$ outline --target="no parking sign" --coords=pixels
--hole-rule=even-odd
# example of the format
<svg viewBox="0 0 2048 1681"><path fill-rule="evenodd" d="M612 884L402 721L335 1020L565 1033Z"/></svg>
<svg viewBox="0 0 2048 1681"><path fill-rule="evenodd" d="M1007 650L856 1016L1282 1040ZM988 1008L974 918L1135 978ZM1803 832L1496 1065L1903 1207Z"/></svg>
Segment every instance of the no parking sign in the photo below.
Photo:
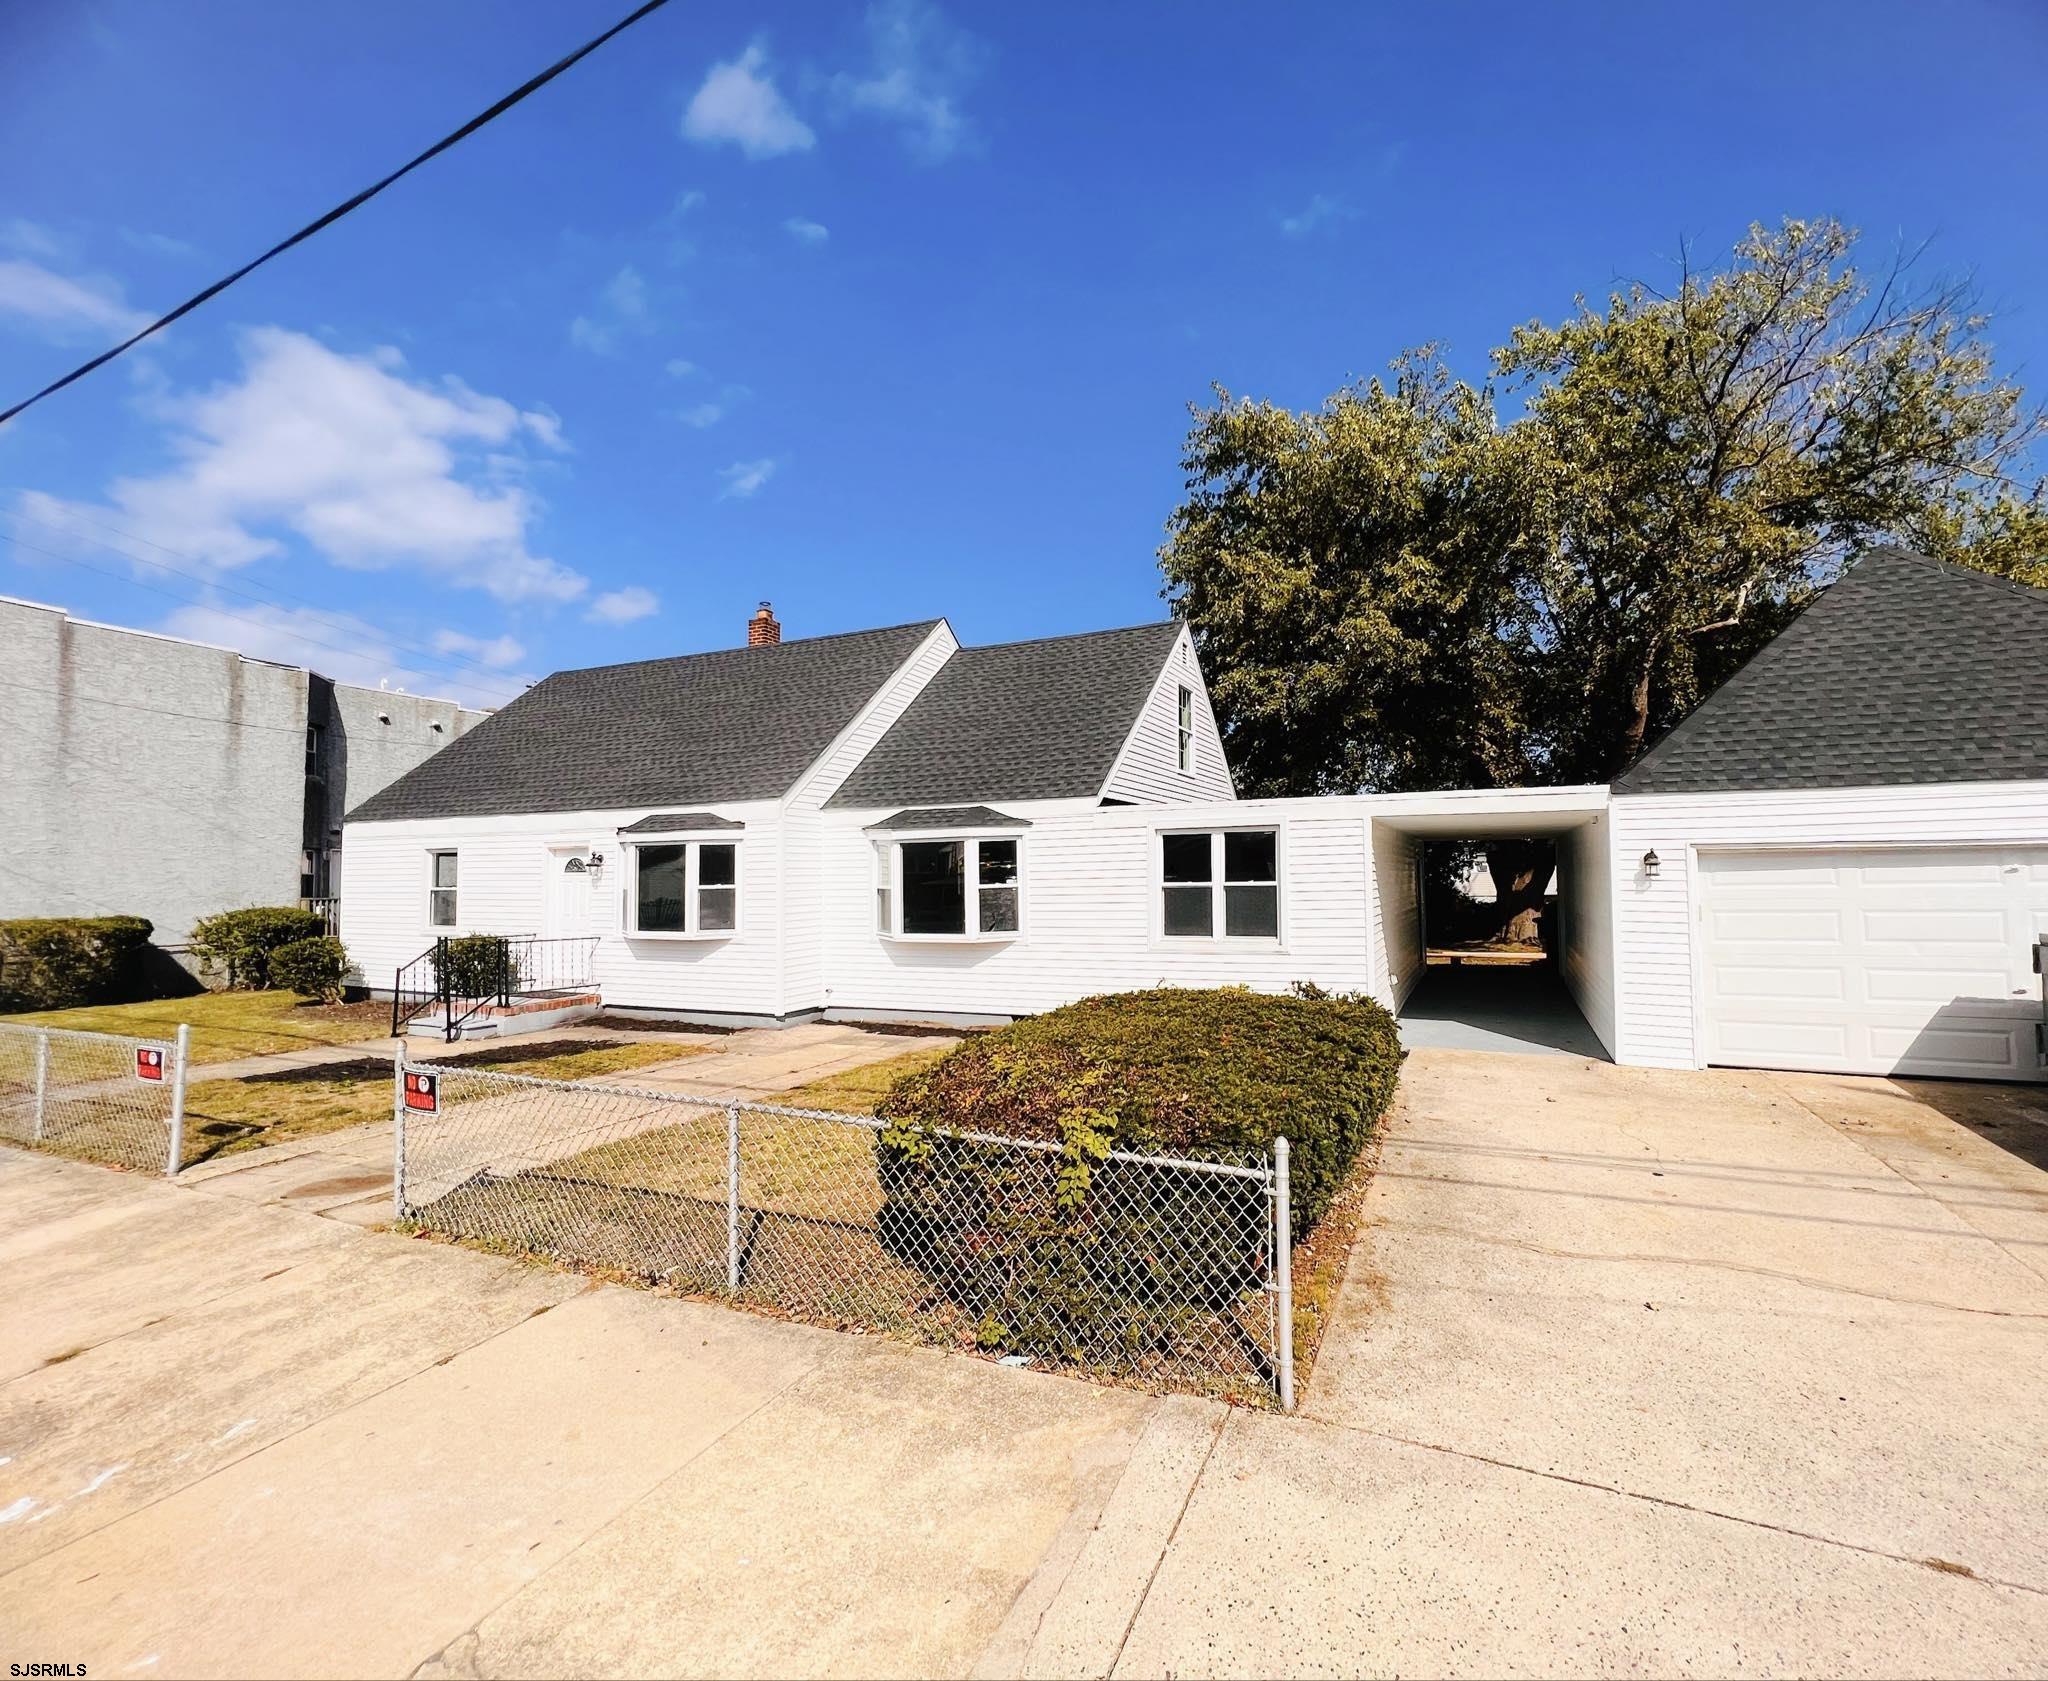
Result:
<svg viewBox="0 0 2048 1681"><path fill-rule="evenodd" d="M164 1054L162 1050L151 1048L138 1048L135 1053L135 1077L143 1081L162 1083L164 1077Z"/></svg>
<svg viewBox="0 0 2048 1681"><path fill-rule="evenodd" d="M409 1110L427 1112L437 1112L437 1076L430 1073L407 1072L404 1077L404 1106Z"/></svg>

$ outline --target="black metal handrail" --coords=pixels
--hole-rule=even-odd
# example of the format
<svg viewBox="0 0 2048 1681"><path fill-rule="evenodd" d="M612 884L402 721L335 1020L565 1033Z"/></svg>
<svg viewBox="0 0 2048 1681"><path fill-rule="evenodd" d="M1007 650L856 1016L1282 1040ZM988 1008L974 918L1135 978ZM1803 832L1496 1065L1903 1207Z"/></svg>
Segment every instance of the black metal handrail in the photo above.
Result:
<svg viewBox="0 0 2048 1681"><path fill-rule="evenodd" d="M401 1033L407 1023L438 1007L445 1042L454 1042L468 1022L493 1005L509 1005L515 997L544 997L592 987L598 937L542 938L531 936L470 935L454 940L445 937L397 971L393 991L393 1034Z"/></svg>

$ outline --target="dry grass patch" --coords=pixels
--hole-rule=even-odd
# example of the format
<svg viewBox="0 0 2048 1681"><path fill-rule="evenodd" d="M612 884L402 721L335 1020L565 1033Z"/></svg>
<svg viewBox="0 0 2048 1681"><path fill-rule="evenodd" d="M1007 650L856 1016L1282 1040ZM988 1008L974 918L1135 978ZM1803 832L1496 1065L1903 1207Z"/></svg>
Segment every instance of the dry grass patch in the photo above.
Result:
<svg viewBox="0 0 2048 1681"><path fill-rule="evenodd" d="M390 1005L377 1003L326 1005L309 1002L288 991L201 993L189 997L120 1005L93 1006L1 1017L11 1023L170 1041L181 1023L192 1027L192 1056L195 1064L213 1063L313 1046L348 1045L372 1041L389 1035Z"/></svg>
<svg viewBox="0 0 2048 1681"><path fill-rule="evenodd" d="M870 1115L897 1080L933 1065L948 1053L950 1045L920 1050L823 1077L765 1100L780 1106Z"/></svg>

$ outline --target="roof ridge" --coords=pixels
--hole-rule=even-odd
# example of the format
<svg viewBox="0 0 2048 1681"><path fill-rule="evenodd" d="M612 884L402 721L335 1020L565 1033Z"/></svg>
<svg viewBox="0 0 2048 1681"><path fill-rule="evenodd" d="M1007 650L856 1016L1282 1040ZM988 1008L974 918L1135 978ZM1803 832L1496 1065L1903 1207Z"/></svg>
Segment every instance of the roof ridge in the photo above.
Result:
<svg viewBox="0 0 2048 1681"><path fill-rule="evenodd" d="M1936 556L1895 543L1887 543L1863 551L1847 563L1834 582L1840 582L1872 559L1909 562L1951 578L1979 581L1992 586L2005 586L2044 608L2048 608L2048 588L2011 575Z"/></svg>
<svg viewBox="0 0 2048 1681"><path fill-rule="evenodd" d="M784 640L776 643L707 649L684 653L648 657L640 660L604 663L585 667L564 667L548 673L543 682L558 676L599 671L619 671L644 666L659 665L726 654L773 653L776 649L807 646L859 637L884 635L899 631L919 630L927 633L946 621L941 617Z"/></svg>
<svg viewBox="0 0 2048 1681"><path fill-rule="evenodd" d="M1001 649L1032 646L1061 641L1080 641L1150 630L1179 629L1185 621L1168 619L1088 631L1060 633L988 644L963 645L959 651L965 653L992 651Z"/></svg>

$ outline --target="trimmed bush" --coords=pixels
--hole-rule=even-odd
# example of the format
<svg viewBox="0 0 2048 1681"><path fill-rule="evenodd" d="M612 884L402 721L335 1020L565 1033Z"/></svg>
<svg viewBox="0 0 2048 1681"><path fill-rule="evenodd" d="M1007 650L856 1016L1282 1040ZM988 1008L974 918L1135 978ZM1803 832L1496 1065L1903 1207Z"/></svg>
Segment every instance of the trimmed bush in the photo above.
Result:
<svg viewBox="0 0 2048 1681"><path fill-rule="evenodd" d="M143 972L153 926L148 920L130 915L81 918L34 918L0 921L0 1012L26 1012L130 1000L146 990Z"/></svg>
<svg viewBox="0 0 2048 1681"><path fill-rule="evenodd" d="M269 967L271 954L280 947L321 937L326 925L318 914L297 906L264 906L230 910L203 919L194 925L189 942L191 948L230 988L262 989L273 984Z"/></svg>
<svg viewBox="0 0 2048 1681"><path fill-rule="evenodd" d="M506 984L517 985L517 976L513 974L510 941L504 936L475 934L456 937L436 946L433 962L437 985L453 997L479 999L497 994Z"/></svg>
<svg viewBox="0 0 2048 1681"><path fill-rule="evenodd" d="M269 984L321 1002L335 1002L341 998L349 960L341 940L324 934L277 947L268 954Z"/></svg>
<svg viewBox="0 0 2048 1681"><path fill-rule="evenodd" d="M877 1137L884 1241L972 1318L980 1342L1068 1358L1124 1360L1173 1340L1190 1318L1224 1312L1261 1281L1270 1240L1264 1192L1256 1182L1107 1159L1112 1151L1254 1165L1282 1134L1290 1140L1294 1237L1303 1236L1325 1212L1392 1100L1402 1054L1393 1018L1373 1000L1302 987L1290 996L1167 988L1087 999L965 1042L939 1062L900 1081L877 1109L888 1128ZM996 1133L1058 1145L1041 1156L955 1137L960 1132Z"/></svg>

